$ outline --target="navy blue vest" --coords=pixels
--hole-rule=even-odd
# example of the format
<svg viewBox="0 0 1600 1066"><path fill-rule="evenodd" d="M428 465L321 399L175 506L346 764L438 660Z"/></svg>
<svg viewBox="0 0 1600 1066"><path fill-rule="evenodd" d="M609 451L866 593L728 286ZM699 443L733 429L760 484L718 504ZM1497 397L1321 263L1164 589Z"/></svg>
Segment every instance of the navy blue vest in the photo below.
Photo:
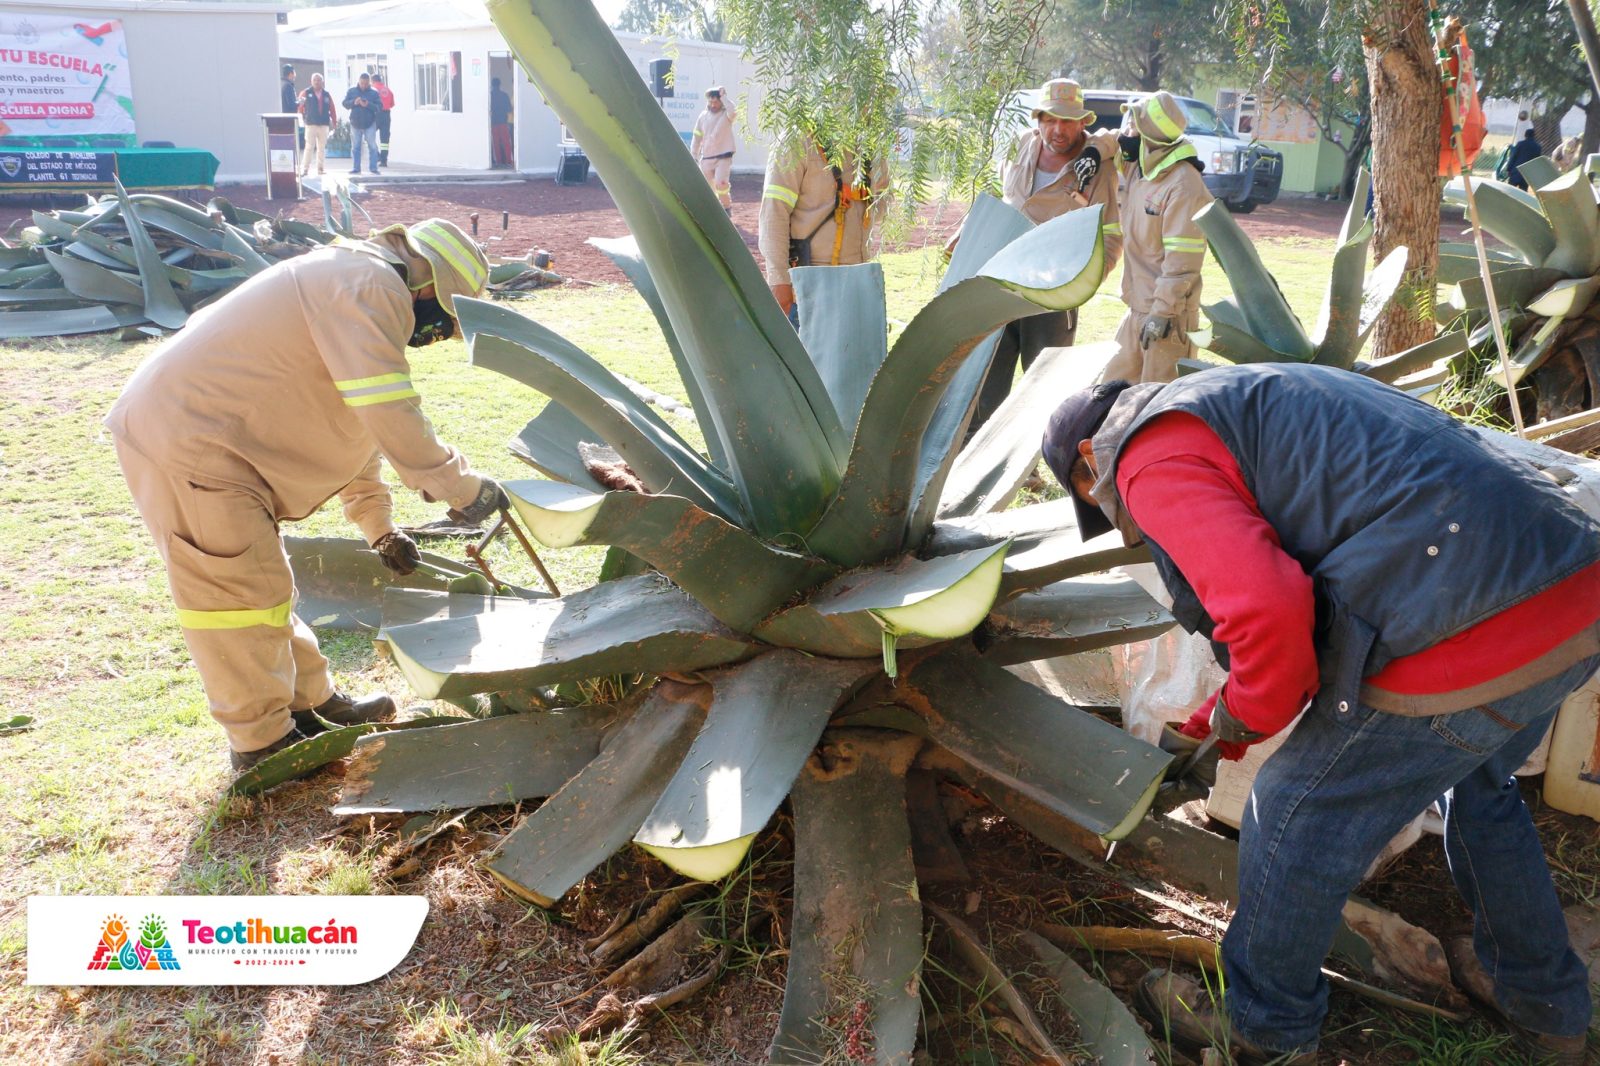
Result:
<svg viewBox="0 0 1600 1066"><path fill-rule="evenodd" d="M1212 369L1167 384L1126 432L1116 457L1142 426L1163 413L1178 411L1197 416L1218 435L1236 461L1266 520L1277 532L1284 548L1313 579L1317 614L1315 639L1324 694L1354 702L1361 682L1396 658L1416 653L1548 588L1600 559L1600 528L1536 469L1498 450L1446 413L1351 371L1301 364L1254 364ZM1191 586L1164 550L1147 539L1159 571L1175 600L1173 615L1187 630L1211 637L1213 625Z"/></svg>

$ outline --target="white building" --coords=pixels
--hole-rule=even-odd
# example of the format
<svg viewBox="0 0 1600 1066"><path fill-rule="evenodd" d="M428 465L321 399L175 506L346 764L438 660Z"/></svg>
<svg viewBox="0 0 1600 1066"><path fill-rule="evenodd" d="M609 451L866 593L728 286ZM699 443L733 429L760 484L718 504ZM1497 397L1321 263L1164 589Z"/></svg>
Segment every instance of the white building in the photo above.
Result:
<svg viewBox="0 0 1600 1066"><path fill-rule="evenodd" d="M219 161L216 183L265 181L265 152L260 114L280 110L276 17L283 6L263 3L199 2L195 0L74 0L70 3L35 2L7 3L0 0L0 22L15 25L44 14L101 23L114 19L123 22L136 135L140 141L166 141L211 152Z"/></svg>
<svg viewBox="0 0 1600 1066"><path fill-rule="evenodd" d="M390 143L390 161L439 169L486 170L491 167L490 79L498 78L513 102L515 170L528 175L553 175L562 153L563 130L557 117L517 65L479 0L378 0L344 9L321 9L317 16L348 10L348 16L303 23L294 14L279 35L285 38L284 60L291 62L310 49L309 36L320 37L324 77L337 102L361 72L382 74L395 96ZM652 59L672 58L676 94L663 105L686 143L709 85L724 85L741 112L735 170L762 172L769 142L758 132L744 128L745 118L759 108L762 92L740 46L618 33L617 38L644 79Z"/></svg>

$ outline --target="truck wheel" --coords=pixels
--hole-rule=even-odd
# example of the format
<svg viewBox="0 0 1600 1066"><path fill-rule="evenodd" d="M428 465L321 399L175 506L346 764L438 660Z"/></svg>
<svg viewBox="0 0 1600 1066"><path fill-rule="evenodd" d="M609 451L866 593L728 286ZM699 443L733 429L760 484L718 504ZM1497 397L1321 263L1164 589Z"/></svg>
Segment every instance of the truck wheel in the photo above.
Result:
<svg viewBox="0 0 1600 1066"><path fill-rule="evenodd" d="M1226 207L1230 212L1238 214L1247 214L1253 212L1258 205L1253 199L1248 199L1237 203L1229 201L1225 201Z"/></svg>

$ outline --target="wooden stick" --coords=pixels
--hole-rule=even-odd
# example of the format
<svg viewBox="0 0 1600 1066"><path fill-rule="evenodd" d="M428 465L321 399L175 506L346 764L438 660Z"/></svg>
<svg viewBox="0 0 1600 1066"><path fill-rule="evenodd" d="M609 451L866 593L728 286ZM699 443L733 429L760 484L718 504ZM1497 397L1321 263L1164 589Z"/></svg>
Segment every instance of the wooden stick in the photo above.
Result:
<svg viewBox="0 0 1600 1066"><path fill-rule="evenodd" d="M1085 949L1132 952L1148 955L1163 956L1211 971L1218 968L1220 945L1209 938L1163 929L1060 925L1052 923L1036 923L1035 931L1062 947L1073 950Z"/></svg>

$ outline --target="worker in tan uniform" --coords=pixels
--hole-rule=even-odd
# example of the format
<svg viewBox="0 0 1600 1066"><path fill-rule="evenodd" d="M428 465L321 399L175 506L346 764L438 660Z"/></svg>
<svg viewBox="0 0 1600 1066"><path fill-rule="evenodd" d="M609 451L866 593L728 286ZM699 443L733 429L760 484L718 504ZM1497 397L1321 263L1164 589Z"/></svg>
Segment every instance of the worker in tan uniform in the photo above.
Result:
<svg viewBox="0 0 1600 1066"><path fill-rule="evenodd" d="M1121 211L1124 240L1122 295L1128 309L1115 337L1119 349L1104 373L1104 380L1169 381L1176 379L1178 361L1195 353L1188 333L1199 328L1201 274L1207 243L1193 216L1213 200L1201 177L1202 166L1193 145L1184 135L1187 118L1179 102L1164 90L1128 107L1120 140L1121 154L1131 171Z"/></svg>
<svg viewBox="0 0 1600 1066"><path fill-rule="evenodd" d="M706 107L697 118L691 140L690 151L697 161L702 173L715 192L726 213L731 216L731 167L736 148L733 126L736 114L726 101L726 89L720 85L705 90Z"/></svg>
<svg viewBox="0 0 1600 1066"><path fill-rule="evenodd" d="M404 350L453 335L456 298L483 292L489 271L482 251L453 224L436 218L410 227L392 226L361 242L345 241L272 266L198 314L133 375L106 419L127 483L165 564L179 624L204 685L211 713L227 732L234 769L241 770L321 729L321 718L344 726L392 717L395 704L384 694L354 701L336 690L313 632L294 612L295 588L278 524L306 517L334 495L391 572L409 574L421 560L417 547L393 522L391 496L379 472L380 456L425 500L446 502L457 520L477 524L504 506L506 497L495 481L472 472L459 452L437 440L413 384Z"/></svg>
<svg viewBox="0 0 1600 1066"><path fill-rule="evenodd" d="M796 323L798 310L789 272L792 266L855 265L871 259L869 245L875 210L880 209L888 186L888 169L881 159L861 161L848 152L835 164L813 138L806 137L801 148L792 141L775 149L769 158L758 225L758 246L765 263L766 279L781 307Z"/></svg>
<svg viewBox="0 0 1600 1066"><path fill-rule="evenodd" d="M1114 268L1121 256L1123 240L1118 208L1116 167L1117 135L1114 130L1088 132L1098 116L1084 106L1083 91L1076 81L1056 78L1041 86L1039 104L1032 114L1036 126L1022 134L999 167L1003 200L1037 224L1094 204L1101 205L1106 272ZM975 433L1009 395L1018 363L1026 371L1043 348L1073 345L1079 316L1076 309L1043 313L1014 321L1002 331L970 426Z"/></svg>

